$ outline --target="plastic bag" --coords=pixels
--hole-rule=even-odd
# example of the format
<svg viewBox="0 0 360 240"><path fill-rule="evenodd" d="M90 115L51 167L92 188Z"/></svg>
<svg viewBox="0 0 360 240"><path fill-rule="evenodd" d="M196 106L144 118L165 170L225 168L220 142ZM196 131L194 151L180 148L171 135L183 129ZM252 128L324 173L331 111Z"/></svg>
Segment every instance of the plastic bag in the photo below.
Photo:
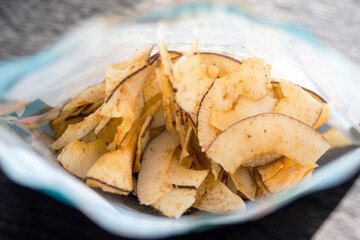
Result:
<svg viewBox="0 0 360 240"><path fill-rule="evenodd" d="M349 177L360 168L360 149L355 147L336 158L332 155L323 160L311 179L290 190L272 196L262 202L247 202L247 211L225 216L220 216L199 212L184 216L179 220L170 219L154 215L150 208L139 205L135 198L108 194L90 188L68 173L57 164L55 154L48 149L51 131L46 124L40 130L31 127L33 123L46 114L54 107L59 106L82 90L105 79L105 65L124 60L141 47L162 41L174 50L187 50L197 37L200 42L200 50L220 52L239 58L254 56L262 57L273 66L271 75L293 81L322 95L329 103L331 109L329 125L338 128L356 143L360 142L358 135L360 118L358 108L360 101L360 68L336 52L324 46L306 31L283 24L273 23L245 14L237 8L225 5L202 3L172 7L148 12L140 17L136 14L126 19L115 16L97 17L83 24L68 34L56 45L47 51L30 58L5 64L0 67L0 74L4 79L3 86L11 86L3 95L3 99L7 101L27 100L31 103L11 114L0 116L0 164L7 175L15 181L26 186L46 192L76 207L95 222L113 233L130 237L164 237L190 231L208 226L247 221L261 217L307 193L335 185ZM16 84L8 84L16 79Z"/></svg>

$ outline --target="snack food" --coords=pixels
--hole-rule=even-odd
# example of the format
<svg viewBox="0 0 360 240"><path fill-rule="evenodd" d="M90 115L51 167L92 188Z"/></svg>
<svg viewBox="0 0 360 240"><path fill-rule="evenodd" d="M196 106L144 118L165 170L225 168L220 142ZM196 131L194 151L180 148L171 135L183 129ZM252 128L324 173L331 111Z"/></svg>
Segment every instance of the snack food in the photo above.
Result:
<svg viewBox="0 0 360 240"><path fill-rule="evenodd" d="M72 174L84 180L86 184L116 194L127 195L131 193L137 196L141 204L149 205L166 216L178 218L191 207L219 214L246 209L244 200L255 201L259 198L286 189L297 184L311 173L317 166L316 162L332 145L314 129L327 121L329 112L328 104L320 97L312 92L285 80L273 81L270 71L272 67L259 58L238 59L215 53L199 52L197 40L188 52L169 51L163 43L158 44L159 52L151 56L152 46L144 47L128 60L107 67L104 81L81 92L62 107L57 118L50 123L57 137L51 147L59 153L58 162Z"/></svg>

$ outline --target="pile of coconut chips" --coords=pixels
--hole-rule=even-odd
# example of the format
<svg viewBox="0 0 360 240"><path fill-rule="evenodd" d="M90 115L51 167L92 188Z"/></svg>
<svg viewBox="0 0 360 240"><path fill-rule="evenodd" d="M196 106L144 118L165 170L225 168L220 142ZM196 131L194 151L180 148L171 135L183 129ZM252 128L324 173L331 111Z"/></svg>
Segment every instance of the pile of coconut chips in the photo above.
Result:
<svg viewBox="0 0 360 240"><path fill-rule="evenodd" d="M159 52L151 56L154 46L144 47L128 60L107 67L104 81L81 92L62 107L57 117L50 124L56 135L56 140L50 147L59 153L58 163L72 174L84 180L87 185L108 192L125 195L135 194L141 204L149 205L168 217L178 218L189 209L197 209L219 214L224 214L245 209L245 201L261 200L270 194L290 188L309 176L317 166L316 162L332 145L315 129L328 121L329 105L318 95L288 81L272 79L270 73L272 67L259 58L238 59L215 53L199 52L197 40L186 53L168 51L164 44L158 43Z"/></svg>

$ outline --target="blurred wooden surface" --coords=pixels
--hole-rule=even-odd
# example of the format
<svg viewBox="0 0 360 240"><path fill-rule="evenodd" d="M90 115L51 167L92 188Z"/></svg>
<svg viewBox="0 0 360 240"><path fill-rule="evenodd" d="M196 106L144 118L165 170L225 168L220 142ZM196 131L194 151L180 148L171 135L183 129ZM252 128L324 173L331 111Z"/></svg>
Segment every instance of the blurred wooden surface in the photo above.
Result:
<svg viewBox="0 0 360 240"><path fill-rule="evenodd" d="M249 239L308 239L315 235L315 239L360 239L359 226L360 209L359 205L360 187L359 178L354 186L355 177L346 183L335 188L310 195L299 200L271 215L258 221L239 225L234 225L191 235L186 235L185 239L236 239L240 238ZM143 1L119 0L98 1L94 0L66 0L60 1L34 0L30 1L20 0L0 0L0 61L8 60L35 53L57 41L62 34L77 22L88 17L104 13L121 13ZM41 193L18 186L10 181L0 171L0 239L106 239L120 239L102 230L76 210L61 203ZM332 1L333 0L309 1L297 0L293 1L279 0L269 1L263 0L244 0L243 5L248 9L266 17L301 25L313 32L326 44L330 45L360 64L360 2L356 0ZM352 185L352 189L333 212L335 208ZM0 110L9 110L3 106Z"/></svg>

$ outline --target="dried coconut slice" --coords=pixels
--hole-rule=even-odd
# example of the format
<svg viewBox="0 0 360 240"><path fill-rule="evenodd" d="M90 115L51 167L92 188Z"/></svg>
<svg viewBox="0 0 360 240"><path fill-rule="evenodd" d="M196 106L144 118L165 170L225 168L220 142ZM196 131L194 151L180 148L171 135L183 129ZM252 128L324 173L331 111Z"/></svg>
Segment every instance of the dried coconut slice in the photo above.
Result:
<svg viewBox="0 0 360 240"><path fill-rule="evenodd" d="M213 175L209 174L208 176L202 184L197 191L196 201L193 206L198 209L210 212L217 214L228 214L237 211L243 211L246 207L244 201L240 197L229 190L226 185L217 180L215 180Z"/></svg>
<svg viewBox="0 0 360 240"><path fill-rule="evenodd" d="M227 111L223 111L215 109L211 112L210 119L210 123L219 130L223 131L234 123L251 116L257 115L263 113L272 112L277 103L277 99L271 90L266 96L257 101L253 101L243 96L239 96L235 106L232 110Z"/></svg>
<svg viewBox="0 0 360 240"><path fill-rule="evenodd" d="M170 79L172 75L172 62L171 57L168 51L166 46L161 42L159 42L158 45L161 58L161 61L156 70L157 72L158 82L162 91L163 96L164 116L166 120L166 128L173 133L175 133L173 126L174 114L175 110L174 97L174 93L170 83Z"/></svg>
<svg viewBox="0 0 360 240"><path fill-rule="evenodd" d="M273 176L272 177L268 179L263 181L266 187L273 193L275 193L289 188L293 186L299 182L302 178L310 172L319 165L312 163L305 165L296 164L289 159L287 159L287 161L286 166L285 166Z"/></svg>
<svg viewBox="0 0 360 240"><path fill-rule="evenodd" d="M197 170L189 169L184 166L179 164L176 158L173 158L170 164L169 176L169 180L171 184L176 187L181 188L193 188L195 189L199 187L209 173L209 170Z"/></svg>
<svg viewBox="0 0 360 240"><path fill-rule="evenodd" d="M211 171L215 178L215 179L220 180L221 180L222 176L223 172L224 174L224 170L221 166L221 165L211 160Z"/></svg>
<svg viewBox="0 0 360 240"><path fill-rule="evenodd" d="M314 126L321 114L323 107L323 105L313 98L310 94L305 91L300 87L291 82L282 80L280 84L283 95L283 97L276 106L274 110L275 113L279 113L290 116L303 122L310 126Z"/></svg>
<svg viewBox="0 0 360 240"><path fill-rule="evenodd" d="M168 173L170 168L170 164L174 150L180 144L180 140L178 136L173 134L169 131L166 130L149 143L144 153L142 162L138 177L138 181L137 190L138 197L141 204L150 205L158 200L167 193L172 190L172 185L169 180Z"/></svg>
<svg viewBox="0 0 360 240"><path fill-rule="evenodd" d="M126 77L135 73L145 66L149 59L150 54L153 48L153 45L151 45L143 48L138 51L131 57L127 60L123 62L117 63L113 65L106 67L106 79L105 77L106 89L105 94L107 99L111 95L114 90L121 82L126 80Z"/></svg>
<svg viewBox="0 0 360 240"><path fill-rule="evenodd" d="M164 112L164 116L166 120L166 128L170 131L174 133L175 131L173 127L173 111L174 113L173 107L173 103L174 101L172 89L169 82L168 78L165 74L164 72L164 68L162 64L160 64L160 65L156 67L157 75L157 79L159 84L162 91L163 100Z"/></svg>
<svg viewBox="0 0 360 240"><path fill-rule="evenodd" d="M59 121L55 123L57 124L51 125L51 127L54 131L56 133L55 138L56 139L60 138L61 136L65 131L68 127L69 126L83 121L86 116L78 116L74 117L70 117L65 120L61 122Z"/></svg>
<svg viewBox="0 0 360 240"><path fill-rule="evenodd" d="M58 150L62 148L68 144L73 140L76 139L80 139L88 134L96 128L96 127L100 122L102 118L98 111L100 110L97 110L97 111L87 117L82 121L68 126L64 133L53 143L49 146L54 150Z"/></svg>
<svg viewBox="0 0 360 240"><path fill-rule="evenodd" d="M216 80L207 92L201 101L197 118L197 127L200 146L202 147L202 151L206 151L210 144L221 131L211 124L211 115L214 110L225 111L231 110L234 102L238 100L239 96L245 97L253 101L257 100L262 101L261 98L268 95L272 87L272 86L269 80L269 72L267 67L261 59L255 58L251 58L247 59L244 59L237 72L234 72ZM264 100L269 102L270 107L277 100L273 98L273 95L270 95ZM253 107L253 112L257 111L258 107ZM221 121L217 121L220 128L221 128ZM246 99L241 99L241 101L246 101Z"/></svg>
<svg viewBox="0 0 360 240"><path fill-rule="evenodd" d="M162 92L162 91L159 84L157 80L156 71L153 71L147 80L146 80L144 88L144 95L145 101ZM180 52L172 51L168 51L169 56L172 61L178 57L180 57L182 54Z"/></svg>
<svg viewBox="0 0 360 240"><path fill-rule="evenodd" d="M106 126L110 121L112 119L109 117L103 116L99 124L94 130L94 134L95 136L99 135L99 134Z"/></svg>
<svg viewBox="0 0 360 240"><path fill-rule="evenodd" d="M329 118L329 106L325 99L324 100L321 96L314 92L310 90L303 87L302 88L302 89L312 96L315 100L319 102L323 107L320 115L317 121L313 126L314 130L315 129L327 122ZM273 78L272 80L273 90L278 100L279 100L284 97L280 84L280 82L276 81Z"/></svg>
<svg viewBox="0 0 360 240"><path fill-rule="evenodd" d="M138 137L140 130L138 126L140 124L135 124L131 130L133 130L132 134L128 134L124 140L122 144L120 149L115 151L109 152L105 154L98 160L95 163L86 174L85 180L88 185L94 187L100 187L104 191L126 195L133 190L132 175L133 161L135 153L136 145Z"/></svg>
<svg viewBox="0 0 360 240"><path fill-rule="evenodd" d="M113 142L110 146L109 144L109 149L116 150L121 144L124 139L127 135L134 123L140 116L143 111L144 105L145 105L143 95L140 91L139 94L136 100L135 105L135 112L134 116L130 117L123 117L122 119L122 123L118 126L116 135ZM137 127L140 128L139 124Z"/></svg>
<svg viewBox="0 0 360 240"><path fill-rule="evenodd" d="M197 119L198 123L197 128L199 143L201 147L202 151L205 151L211 143L221 131L215 128L210 122L211 113L217 103L222 101L221 93L216 82L215 81L206 94L201 102Z"/></svg>
<svg viewBox="0 0 360 240"><path fill-rule="evenodd" d="M300 164L305 165L311 163L315 163L331 146L320 134L307 125L300 121L282 114L272 113L265 113L242 120L233 125L218 136L216 138L209 147L206 152L208 156L221 165L228 172L233 174L239 166L247 160L257 155L267 152L277 152L290 158Z"/></svg>
<svg viewBox="0 0 360 240"><path fill-rule="evenodd" d="M105 192L108 192L121 195L128 195L129 193L128 191L124 191L120 189L116 189L118 188L112 186L108 186L105 182L103 183L96 179L96 180L89 178L87 178L86 181L86 185L87 185L93 188L98 188Z"/></svg>
<svg viewBox="0 0 360 240"><path fill-rule="evenodd" d="M263 181L265 181L269 179L279 172L282 168L287 167L289 159L285 157L268 164L261 166L257 168L259 173L260 174ZM290 162L290 166L292 163L293 162Z"/></svg>
<svg viewBox="0 0 360 240"><path fill-rule="evenodd" d="M201 64L207 66L205 65L212 67L212 66L217 68L219 78L220 77L222 77L231 73L236 72L240 67L241 63L242 62L238 60L229 56L217 53L209 52L199 52L201 60ZM174 60L178 60L181 56L174 58ZM215 68L211 69L214 70Z"/></svg>
<svg viewBox="0 0 360 240"><path fill-rule="evenodd" d="M135 173L139 171L140 169L140 159L144 151L150 140L150 130L153 119L154 118L150 115L149 114L141 128L140 133L138 139L137 145L136 156L134 164L133 171Z"/></svg>
<svg viewBox="0 0 360 240"><path fill-rule="evenodd" d="M100 188L104 191L126 195L130 193L133 189L132 176L132 169L135 147L129 147L107 153L100 157L90 169L87 173L85 179L87 185L94 187Z"/></svg>
<svg viewBox="0 0 360 240"><path fill-rule="evenodd" d="M267 66L262 59L258 58L248 58L242 60L242 63L237 71L227 75L221 78L216 81L218 84L224 101L229 101L233 103L237 100L240 95L245 96L251 100L256 101L262 98L268 94L272 87L269 77L270 75L269 70Z"/></svg>
<svg viewBox="0 0 360 240"><path fill-rule="evenodd" d="M170 217L176 218L176 219L180 218L183 213L192 206L195 201L196 191L197 190L191 189L173 189L158 200L152 204L152 206L164 215Z"/></svg>
<svg viewBox="0 0 360 240"><path fill-rule="evenodd" d="M151 128L157 128L165 126L166 122L166 120L164 116L164 108L162 104L156 113L155 112L154 118L152 123Z"/></svg>
<svg viewBox="0 0 360 240"><path fill-rule="evenodd" d="M157 80L157 72L155 71L153 71L146 80L144 86L143 92L145 101L152 98L153 97L158 94L161 94L161 89Z"/></svg>
<svg viewBox="0 0 360 240"><path fill-rule="evenodd" d="M101 156L107 152L107 145L111 142L114 137L116 130L117 125L121 122L119 119L113 119L108 125L100 137L94 141L89 143L75 139L68 144L61 152L58 157L58 162L67 170L74 175L80 178L84 178L88 171L92 166Z"/></svg>
<svg viewBox="0 0 360 240"><path fill-rule="evenodd" d="M255 167L265 165L279 159L283 157L284 156L280 154L275 152L267 152L269 153L264 153L256 156L246 161L241 165L244 167Z"/></svg>
<svg viewBox="0 0 360 240"><path fill-rule="evenodd" d="M256 185L253 180L250 174L248 169L240 166L233 175L229 174L237 190L241 192L246 198L250 200L254 200L255 199L256 191Z"/></svg>
<svg viewBox="0 0 360 240"><path fill-rule="evenodd" d="M260 200L261 200L267 196L269 195L269 191L262 180L260 175L256 168L253 172L254 178L253 176L255 184L256 182L257 188L256 197Z"/></svg>
<svg viewBox="0 0 360 240"><path fill-rule="evenodd" d="M171 69L173 73L170 78L171 85L174 90L175 99L178 105L185 111L189 113L195 112L202 98L214 80L208 77L205 72L201 70L201 59L198 50L198 41L195 42L191 49L184 55L178 59Z"/></svg>
<svg viewBox="0 0 360 240"><path fill-rule="evenodd" d="M180 137L181 145L182 149L184 146L187 132L186 130L185 121L182 109L175 103L173 104L173 108L175 112L174 116L175 122L175 126L176 132Z"/></svg>
<svg viewBox="0 0 360 240"><path fill-rule="evenodd" d="M226 175L227 179L226 186L228 187L230 191L236 194L238 194L238 190L237 190L235 185L231 178L231 176L227 173L226 172L227 177Z"/></svg>
<svg viewBox="0 0 360 240"><path fill-rule="evenodd" d="M200 52L201 63L204 64L217 67L219 71L218 75L221 77L237 71L240 67L241 63L242 62L236 59L222 54L207 52Z"/></svg>
<svg viewBox="0 0 360 240"><path fill-rule="evenodd" d="M184 142L182 147L181 154L181 155L179 159L179 163L182 164L183 164L183 162L184 158L188 157L190 154L190 149L189 151L190 145L190 144L192 133L192 128L189 127L186 134Z"/></svg>
<svg viewBox="0 0 360 240"><path fill-rule="evenodd" d="M101 100L101 101L93 103L88 105L82 110L81 115L88 115L94 112L99 108L102 106L103 102L103 100Z"/></svg>
<svg viewBox="0 0 360 240"><path fill-rule="evenodd" d="M137 110L136 106L139 100L139 96L143 93L142 92L144 85L146 79L153 70L154 69L154 65L147 64L140 68L136 71L130 74L125 76L116 86L108 96L105 100L104 104L101 108L101 114L105 116L114 118L117 117L123 117L131 119L134 119Z"/></svg>

